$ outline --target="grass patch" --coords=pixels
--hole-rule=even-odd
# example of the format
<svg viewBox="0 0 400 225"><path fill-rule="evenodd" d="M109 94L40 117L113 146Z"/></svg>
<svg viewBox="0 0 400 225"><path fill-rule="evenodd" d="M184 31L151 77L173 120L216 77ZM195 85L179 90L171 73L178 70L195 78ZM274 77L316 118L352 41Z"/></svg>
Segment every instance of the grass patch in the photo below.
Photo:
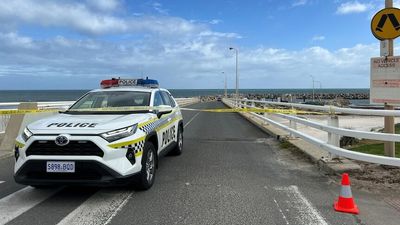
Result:
<svg viewBox="0 0 400 225"><path fill-rule="evenodd" d="M384 144L382 143L378 143L374 144L367 144L358 146L350 149L351 150L364 153L378 155L384 156ZM400 143L396 143L395 145L396 151L396 157L400 157Z"/></svg>
<svg viewBox="0 0 400 225"><path fill-rule="evenodd" d="M281 140L279 144L280 146L280 148L289 149L294 147L296 147L289 142L290 141L285 140Z"/></svg>
<svg viewBox="0 0 400 225"><path fill-rule="evenodd" d="M361 142L356 146L349 149L351 150L364 153L378 155L384 156L384 146L383 142L376 141L370 140L361 140ZM395 156L400 158L400 143L395 143L396 152ZM400 134L400 124L396 124L395 127L395 132L396 134ZM380 132L383 132L383 130L380 130Z"/></svg>

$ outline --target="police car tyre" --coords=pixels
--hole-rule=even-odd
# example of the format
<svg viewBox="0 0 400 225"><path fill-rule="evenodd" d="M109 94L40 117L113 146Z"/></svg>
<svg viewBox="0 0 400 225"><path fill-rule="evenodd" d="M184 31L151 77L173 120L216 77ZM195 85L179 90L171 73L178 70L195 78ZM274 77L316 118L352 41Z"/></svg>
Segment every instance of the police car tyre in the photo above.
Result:
<svg viewBox="0 0 400 225"><path fill-rule="evenodd" d="M137 190L146 190L150 189L153 184L155 179L156 169L156 159L157 161L156 154L156 150L154 146L151 142L145 142L144 146L141 164L142 164L142 168L140 172L136 176L134 182L134 188Z"/></svg>
<svg viewBox="0 0 400 225"><path fill-rule="evenodd" d="M170 152L171 155L181 155L183 150L183 132L181 127L179 127L177 137L177 141L176 145Z"/></svg>

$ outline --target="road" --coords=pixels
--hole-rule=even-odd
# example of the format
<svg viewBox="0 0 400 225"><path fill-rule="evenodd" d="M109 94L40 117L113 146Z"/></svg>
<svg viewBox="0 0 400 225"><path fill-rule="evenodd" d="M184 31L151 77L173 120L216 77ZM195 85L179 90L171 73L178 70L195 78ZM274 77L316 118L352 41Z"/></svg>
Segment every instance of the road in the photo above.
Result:
<svg viewBox="0 0 400 225"><path fill-rule="evenodd" d="M339 186L329 177L320 172L300 156L280 147L279 143L235 113L214 113L191 111L185 111L184 153L177 157L168 156L161 159L156 176L156 182L150 191L136 192L128 188L106 188L64 187L56 189L39 190L14 183L12 176L13 158L0 159L0 224L56 224L237 224L281 224L285 225L364 224L398 224L400 213L382 201L376 196L361 191L353 190L362 213L358 216L334 212L332 205L339 192ZM194 104L192 108L218 108L223 107L222 103L216 102Z"/></svg>

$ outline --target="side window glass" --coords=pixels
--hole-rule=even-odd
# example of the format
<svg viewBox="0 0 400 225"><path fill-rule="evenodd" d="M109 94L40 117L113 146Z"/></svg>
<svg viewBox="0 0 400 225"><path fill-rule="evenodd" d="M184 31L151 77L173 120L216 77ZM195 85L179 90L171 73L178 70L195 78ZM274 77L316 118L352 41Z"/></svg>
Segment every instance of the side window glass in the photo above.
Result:
<svg viewBox="0 0 400 225"><path fill-rule="evenodd" d="M168 94L169 100L170 98L171 105L172 107L176 107L176 104L171 94Z"/></svg>
<svg viewBox="0 0 400 225"><path fill-rule="evenodd" d="M165 105L169 105L172 106L169 96L169 94L163 91L162 90L161 94Z"/></svg>
<svg viewBox="0 0 400 225"><path fill-rule="evenodd" d="M158 90L155 94L154 99L154 106L157 106L164 105L164 104L163 100L159 91Z"/></svg>

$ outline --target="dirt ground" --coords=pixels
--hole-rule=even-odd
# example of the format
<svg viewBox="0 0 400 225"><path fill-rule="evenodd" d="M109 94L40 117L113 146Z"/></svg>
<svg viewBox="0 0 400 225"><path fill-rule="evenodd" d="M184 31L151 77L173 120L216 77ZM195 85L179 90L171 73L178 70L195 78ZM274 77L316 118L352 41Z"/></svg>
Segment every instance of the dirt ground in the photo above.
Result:
<svg viewBox="0 0 400 225"><path fill-rule="evenodd" d="M382 193L389 192L392 194L396 194L400 195L400 168L373 164L359 161L354 161L361 166L362 170L361 172L354 173L349 173L352 185L352 187L372 193ZM277 147L282 150L277 152L278 160L283 161L280 163L286 163L288 167L293 167L293 169L301 169L314 170L318 169L316 164L313 163L307 156L294 146L287 142L274 141L269 141L269 144ZM331 177L333 182L339 185L341 181L340 174L334 175L330 175L321 170L320 172L325 174Z"/></svg>
<svg viewBox="0 0 400 225"><path fill-rule="evenodd" d="M358 173L354 173L350 174L351 176L351 181L353 185L360 189L366 190L371 192L382 193L382 191L386 191L397 192L400 194L400 168L396 167L387 166L379 165L356 161L362 167L362 171Z"/></svg>

